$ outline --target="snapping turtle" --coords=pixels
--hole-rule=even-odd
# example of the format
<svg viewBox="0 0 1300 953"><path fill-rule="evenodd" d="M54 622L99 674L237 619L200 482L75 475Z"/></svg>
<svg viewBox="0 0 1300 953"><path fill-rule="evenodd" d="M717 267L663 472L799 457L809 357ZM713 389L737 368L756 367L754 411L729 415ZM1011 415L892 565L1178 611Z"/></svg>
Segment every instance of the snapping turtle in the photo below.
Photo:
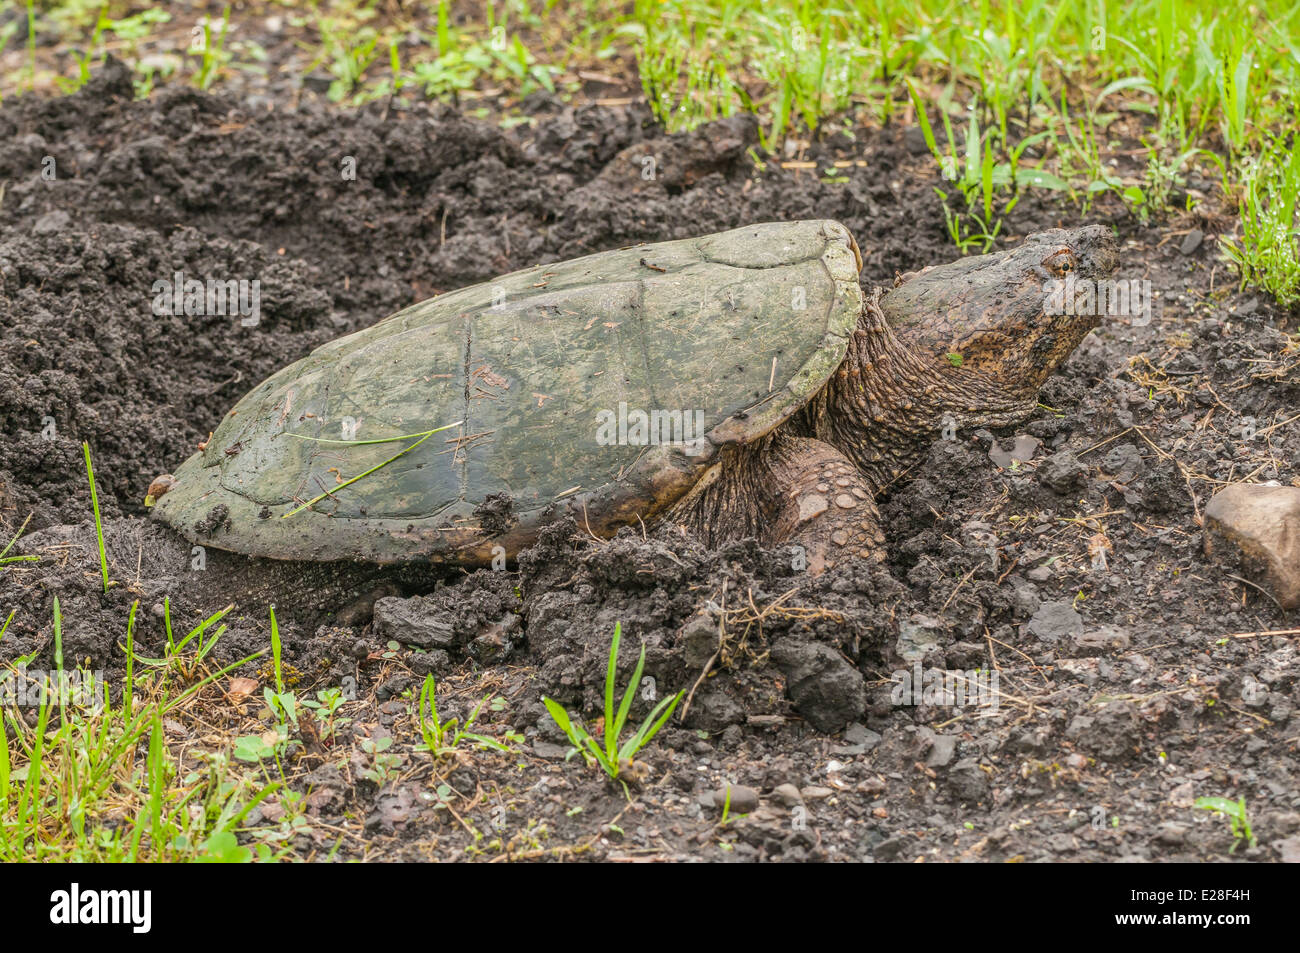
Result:
<svg viewBox="0 0 1300 953"><path fill-rule="evenodd" d="M411 306L371 327L323 346L256 387L227 414L202 451L183 463L155 507L156 516L192 541L255 556L289 559L486 564L530 545L547 522L567 511L596 536L658 518L677 521L711 544L745 536L804 545L813 572L848 558L883 558L874 495L919 460L942 428L1008 425L1032 413L1040 385L1097 322L1092 316L1045 314L1044 282L1073 273L1083 279L1102 277L1114 266L1114 238L1101 226L1043 232L1011 251L966 259L908 276L888 292L863 295L858 285L861 255L847 228L831 220L753 225L696 239L636 246L521 271Z"/></svg>

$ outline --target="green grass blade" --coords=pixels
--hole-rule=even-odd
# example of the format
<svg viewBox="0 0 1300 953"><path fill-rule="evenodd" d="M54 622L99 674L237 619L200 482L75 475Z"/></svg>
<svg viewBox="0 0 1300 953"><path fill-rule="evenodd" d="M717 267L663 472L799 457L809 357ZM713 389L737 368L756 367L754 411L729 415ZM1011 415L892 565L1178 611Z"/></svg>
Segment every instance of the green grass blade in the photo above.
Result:
<svg viewBox="0 0 1300 953"><path fill-rule="evenodd" d="M88 442L83 442L83 451L88 478L93 512L97 536L98 550L101 568L103 591L107 593L109 586L109 580L104 539L101 516L98 501L90 450Z"/></svg>
<svg viewBox="0 0 1300 953"><path fill-rule="evenodd" d="M604 700L604 720L605 752L612 752L616 750L617 742L617 733L614 718L614 695L616 679L617 660L621 636L621 621L616 623L615 629L608 658Z"/></svg>
<svg viewBox="0 0 1300 953"><path fill-rule="evenodd" d="M645 655L645 647L643 642L640 651L639 659L630 682L624 693L616 719L614 741L616 746L626 721L638 687L644 667ZM617 758L617 752L612 747L608 752L611 759Z"/></svg>
<svg viewBox="0 0 1300 953"><path fill-rule="evenodd" d="M391 457L336 486L332 491L324 492L281 516L282 519L288 518L313 506L322 500L386 466L415 449L435 434L460 425L462 420L423 433L418 440ZM387 438L383 440L372 442L388 442L392 440L401 438ZM372 441L361 441L356 443L368 443Z"/></svg>

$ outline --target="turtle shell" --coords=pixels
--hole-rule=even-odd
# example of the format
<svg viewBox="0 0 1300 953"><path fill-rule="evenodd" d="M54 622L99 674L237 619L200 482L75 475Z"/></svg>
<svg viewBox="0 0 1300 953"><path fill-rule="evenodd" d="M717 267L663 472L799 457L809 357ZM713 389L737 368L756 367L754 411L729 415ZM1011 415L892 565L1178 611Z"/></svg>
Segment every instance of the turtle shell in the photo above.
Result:
<svg viewBox="0 0 1300 953"><path fill-rule="evenodd" d="M541 526L567 509L599 535L652 516L688 492L716 466L721 448L765 435L802 406L840 364L861 310L858 249L847 229L832 220L760 224L694 239L640 245L522 271L412 305L369 328L326 344L268 379L235 404L203 449L175 470L176 484L155 505L155 515L193 541L250 555L288 559L486 563L533 543Z"/></svg>

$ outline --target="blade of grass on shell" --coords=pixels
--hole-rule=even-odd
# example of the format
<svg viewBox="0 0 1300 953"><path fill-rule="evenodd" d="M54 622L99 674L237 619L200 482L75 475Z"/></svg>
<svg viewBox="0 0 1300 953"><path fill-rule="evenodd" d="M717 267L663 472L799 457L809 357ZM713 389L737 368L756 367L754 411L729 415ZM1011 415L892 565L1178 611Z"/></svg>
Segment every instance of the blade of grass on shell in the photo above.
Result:
<svg viewBox="0 0 1300 953"><path fill-rule="evenodd" d="M413 436L419 436L418 440L386 460L343 482L330 491L322 493L289 512L282 515L282 519L290 517L312 506L336 492L356 482L393 462L416 448L433 435L464 423L462 420L425 432L420 435L409 435L369 441L338 441L321 438L310 438L289 434L291 436L297 436L301 439L312 439L324 442L360 445L391 442Z"/></svg>

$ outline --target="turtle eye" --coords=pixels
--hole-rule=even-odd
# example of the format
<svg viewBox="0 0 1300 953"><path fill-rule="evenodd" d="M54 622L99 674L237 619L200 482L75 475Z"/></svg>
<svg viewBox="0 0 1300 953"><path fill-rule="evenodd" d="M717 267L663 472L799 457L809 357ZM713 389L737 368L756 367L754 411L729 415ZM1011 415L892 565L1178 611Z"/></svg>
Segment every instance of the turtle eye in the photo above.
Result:
<svg viewBox="0 0 1300 953"><path fill-rule="evenodd" d="M1076 270L1077 266L1073 253L1068 249L1061 249L1051 255L1042 262L1043 266L1059 276L1064 276Z"/></svg>

